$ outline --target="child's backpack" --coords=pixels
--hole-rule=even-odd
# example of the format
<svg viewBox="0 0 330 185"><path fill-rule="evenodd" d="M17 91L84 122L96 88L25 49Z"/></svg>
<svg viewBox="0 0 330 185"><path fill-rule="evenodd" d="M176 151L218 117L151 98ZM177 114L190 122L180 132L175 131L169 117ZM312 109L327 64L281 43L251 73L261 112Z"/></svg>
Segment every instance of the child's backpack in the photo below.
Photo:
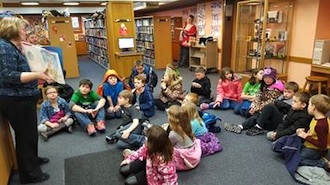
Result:
<svg viewBox="0 0 330 185"><path fill-rule="evenodd" d="M201 141L202 156L206 156L211 155L215 153L220 152L223 150L222 146L219 140L214 133L208 132L207 133L199 137L199 138Z"/></svg>
<svg viewBox="0 0 330 185"><path fill-rule="evenodd" d="M56 88L58 92L58 95L64 99L68 102L70 102L70 100L73 94L74 94L74 90L70 85L66 84L60 84L56 82L52 83L49 83L45 82L43 86L45 87L50 86L52 86Z"/></svg>
<svg viewBox="0 0 330 185"><path fill-rule="evenodd" d="M205 125L209 131L210 132L217 133L221 132L221 128L220 126L216 126L217 121L221 121L221 118L216 116L216 115L210 113L204 112L200 113L202 114L202 118L205 124Z"/></svg>
<svg viewBox="0 0 330 185"><path fill-rule="evenodd" d="M152 67L149 67L149 75L148 73L149 77L150 85L150 90L153 91L153 90L156 86L158 82L158 77L156 73L154 71Z"/></svg>

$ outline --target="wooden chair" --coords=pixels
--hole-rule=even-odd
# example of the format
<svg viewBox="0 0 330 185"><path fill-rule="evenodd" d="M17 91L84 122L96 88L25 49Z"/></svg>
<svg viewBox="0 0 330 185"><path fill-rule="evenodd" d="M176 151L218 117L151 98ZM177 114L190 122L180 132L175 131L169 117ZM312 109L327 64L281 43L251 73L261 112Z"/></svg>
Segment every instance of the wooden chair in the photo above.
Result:
<svg viewBox="0 0 330 185"><path fill-rule="evenodd" d="M37 107L40 108L41 104L46 98L44 90L44 85L45 81L43 80L38 80L38 89L40 90L41 94L41 98L38 100Z"/></svg>
<svg viewBox="0 0 330 185"><path fill-rule="evenodd" d="M310 92L311 91L314 84L316 84L318 89L318 94L321 94L322 87L323 85L326 89L326 94L329 95L329 91L328 84L329 78L321 76L309 76L305 77L306 81L304 85L302 90L304 91L302 92L306 91L307 85L309 86L308 88L308 92Z"/></svg>

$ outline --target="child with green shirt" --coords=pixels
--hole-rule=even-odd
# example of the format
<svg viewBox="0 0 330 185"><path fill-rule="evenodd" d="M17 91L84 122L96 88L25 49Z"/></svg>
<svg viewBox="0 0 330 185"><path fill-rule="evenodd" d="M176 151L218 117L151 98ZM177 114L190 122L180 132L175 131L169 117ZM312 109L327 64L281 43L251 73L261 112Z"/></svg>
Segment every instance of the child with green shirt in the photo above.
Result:
<svg viewBox="0 0 330 185"><path fill-rule="evenodd" d="M99 132L104 133L106 129L105 124L105 112L103 108L105 104L106 100L100 96L94 91L92 89L93 85L91 81L87 79L84 79L79 82L79 89L72 96L70 102L70 106L76 117L79 123L83 129L86 129L89 136L93 136L96 134L96 130L101 131ZM93 123L92 119L96 119L96 124Z"/></svg>
<svg viewBox="0 0 330 185"><path fill-rule="evenodd" d="M263 69L259 68L258 68L251 70L251 74L252 74L249 80L244 86L243 91L241 95L241 97L243 100L242 102L237 105L234 109L234 113L244 115L242 116L246 115L246 112L249 108L252 102L252 101L256 96L260 90L260 86L263 75Z"/></svg>

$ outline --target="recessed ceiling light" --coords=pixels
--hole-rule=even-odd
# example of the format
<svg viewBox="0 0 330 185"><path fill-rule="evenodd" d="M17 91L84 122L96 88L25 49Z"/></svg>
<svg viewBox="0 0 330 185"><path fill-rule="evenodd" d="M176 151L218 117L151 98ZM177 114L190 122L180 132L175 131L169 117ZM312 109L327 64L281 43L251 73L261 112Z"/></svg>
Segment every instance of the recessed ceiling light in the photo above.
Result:
<svg viewBox="0 0 330 185"><path fill-rule="evenodd" d="M40 4L37 2L21 2L22 5L31 6L35 5L33 6L38 5Z"/></svg>
<svg viewBox="0 0 330 185"><path fill-rule="evenodd" d="M108 3L106 2L102 2L101 5L104 6Z"/></svg>
<svg viewBox="0 0 330 185"><path fill-rule="evenodd" d="M80 5L79 4L79 2L64 2L63 5L72 6Z"/></svg>

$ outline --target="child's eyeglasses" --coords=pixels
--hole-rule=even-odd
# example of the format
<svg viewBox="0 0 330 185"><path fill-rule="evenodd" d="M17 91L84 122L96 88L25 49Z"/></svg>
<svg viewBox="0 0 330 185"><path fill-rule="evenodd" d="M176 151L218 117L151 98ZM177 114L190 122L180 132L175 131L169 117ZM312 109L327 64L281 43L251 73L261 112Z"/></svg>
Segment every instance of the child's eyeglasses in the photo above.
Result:
<svg viewBox="0 0 330 185"><path fill-rule="evenodd" d="M53 91L45 93L48 95L49 94L57 94L57 92L56 91Z"/></svg>

